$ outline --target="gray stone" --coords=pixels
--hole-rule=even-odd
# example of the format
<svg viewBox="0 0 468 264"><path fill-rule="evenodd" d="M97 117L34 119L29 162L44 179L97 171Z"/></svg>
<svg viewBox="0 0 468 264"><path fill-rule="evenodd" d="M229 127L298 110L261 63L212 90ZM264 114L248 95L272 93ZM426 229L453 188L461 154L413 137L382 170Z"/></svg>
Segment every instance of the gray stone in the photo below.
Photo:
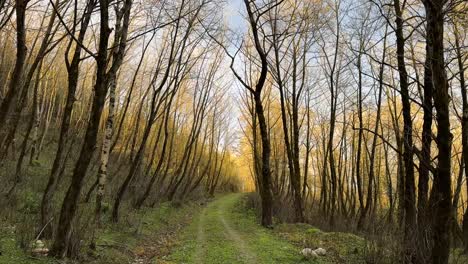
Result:
<svg viewBox="0 0 468 264"><path fill-rule="evenodd" d="M318 255L315 251L310 248L303 248L305 249L301 250L301 253L304 257L309 258L314 258L318 257Z"/></svg>
<svg viewBox="0 0 468 264"><path fill-rule="evenodd" d="M325 256L326 254L326 250L322 248L318 248L314 250L315 253L320 256Z"/></svg>

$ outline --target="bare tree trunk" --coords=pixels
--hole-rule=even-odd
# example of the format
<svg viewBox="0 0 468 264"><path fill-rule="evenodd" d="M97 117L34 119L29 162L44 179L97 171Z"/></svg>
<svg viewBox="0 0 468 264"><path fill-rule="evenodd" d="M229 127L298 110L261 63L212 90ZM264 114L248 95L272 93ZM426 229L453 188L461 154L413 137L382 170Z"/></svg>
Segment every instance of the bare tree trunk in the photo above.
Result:
<svg viewBox="0 0 468 264"><path fill-rule="evenodd" d="M172 102L175 96L175 92L171 96L169 103L167 103L165 113L165 118L164 118L162 126L164 126L164 139L160 157L158 163L154 172L143 194L138 198L136 204L135 202L135 207L140 209L146 199L148 198L152 188L158 177L165 158L168 140L169 138L169 131L168 126L170 118L170 113Z"/></svg>
<svg viewBox="0 0 468 264"><path fill-rule="evenodd" d="M209 194L209 195L213 197L220 177L223 165L226 153L226 148L224 148L221 157L220 166L219 164L219 168L216 172L216 167L214 173L216 174L210 187Z"/></svg>
<svg viewBox="0 0 468 264"><path fill-rule="evenodd" d="M273 205L271 187L271 183L270 158L270 143L267 130L266 121L264 114L263 107L261 100L260 93L255 94L255 104L256 112L260 129L262 148L262 157L261 161L262 183L262 226L269 227L273 224L272 219L272 207ZM266 67L266 65L262 65L262 67Z"/></svg>
<svg viewBox="0 0 468 264"><path fill-rule="evenodd" d="M2 142L5 139L3 134L7 132L1 130L6 130L6 120L9 113L11 107L15 101L15 99L21 90L21 85L27 51L26 43L26 39L25 16L27 5L30 0L16 0L15 3L16 27L16 60L14 69L12 73L10 82L5 96L0 106L0 138Z"/></svg>
<svg viewBox="0 0 468 264"><path fill-rule="evenodd" d="M281 115L284 143L285 145L288 163L289 175L291 185L294 210L295 210L295 221L300 223L304 221L301 191L300 173L300 169L298 166L298 160L296 160L296 156L293 149L293 145L296 146L295 138L293 134L298 131L291 127L292 132L290 132L288 121L291 121L297 125L296 115L287 117L286 113L285 98L285 89L283 81L283 76L280 65L282 60L280 57L279 52L281 44L277 37L283 37L277 28L277 19L273 18L272 26L273 36L273 42L275 73L280 96ZM293 94L292 104L293 112L297 114L297 105L295 105L295 94ZM293 65L293 70L294 72L297 65ZM293 75L293 84L296 81ZM294 56L295 58L295 51Z"/></svg>
<svg viewBox="0 0 468 264"><path fill-rule="evenodd" d="M81 60L81 53L82 49L80 45L76 45L73 55L71 63L66 60L68 75L68 91L63 115L61 125L58 146L47 185L42 197L41 206L41 228L45 228L42 234L44 238L52 238L53 228L51 224L47 224L51 221L51 205L59 180L60 171L66 160L65 158L65 149L71 122L71 117L75 100L75 93L77 88L79 75L79 64ZM83 18L77 41L82 42L84 39L91 17L93 11L96 4L96 0L89 0L83 15ZM74 40L70 40L65 53L67 59Z"/></svg>
<svg viewBox="0 0 468 264"><path fill-rule="evenodd" d="M126 47L128 30L130 19L130 12L133 0L126 0L121 10L116 7L116 28L114 45L116 45L113 51L112 60L113 62L108 73L107 72L106 80L109 91L109 111L105 127L105 136L101 152L101 161L98 173L98 180L96 201L95 216L98 226L100 223L100 218L102 203L105 191L105 187L107 179L107 169L112 141L115 109L115 94L117 79L117 73L123 61ZM123 24L120 25L122 18L123 15Z"/></svg>
<svg viewBox="0 0 468 264"><path fill-rule="evenodd" d="M464 173L465 173L467 193L468 193L468 106L467 87L465 81L465 71L460 44L457 25L455 23L455 30L454 28L455 36L455 43L456 47L457 59L459 71L459 76L462 99L462 149L464 162ZM463 216L462 230L463 232L464 246L465 252L468 252L468 209L466 209Z"/></svg>
<svg viewBox="0 0 468 264"><path fill-rule="evenodd" d="M431 60L432 77L434 90L434 105L436 110L437 130L438 131L436 141L438 149L438 161L436 173L434 177L434 184L430 199L431 203L431 207L435 209L433 227L433 234L434 244L432 250L432 263L437 264L444 264L448 263L450 247L450 219L452 211L451 194L451 149L453 136L450 131L450 121L448 83L445 70L444 47L444 5L447 1L439 0L434 0L430 1L425 1L425 5L428 31L433 45Z"/></svg>
<svg viewBox="0 0 468 264"><path fill-rule="evenodd" d="M357 189L359 204L359 208L360 216L357 225L357 229L363 229L363 223L365 215L366 214L365 209L363 193L363 170L361 169L361 165L363 130L363 114L362 105L362 80L361 61L362 59L360 54L358 58L357 64L359 72L358 91L358 114L359 126L357 146L356 163L356 177Z"/></svg>
<svg viewBox="0 0 468 264"><path fill-rule="evenodd" d="M125 105L121 115L120 121L117 129L115 134L115 138L111 146L110 151L111 153L119 141L119 140L124 123L129 107L131 99L137 78L139 72L144 60L147 50L150 45L151 42L155 35L155 33L153 33L153 34L148 42L144 47L141 56L134 74L133 77L127 97L125 101Z"/></svg>
<svg viewBox="0 0 468 264"><path fill-rule="evenodd" d="M310 136L311 125L310 121L311 117L310 112L311 112L310 105L310 94L308 90L306 100L307 100L306 107L306 123L307 121L306 130L306 142L305 146L306 150L305 153L304 174L302 190L302 198L304 202L305 204L306 202L306 193L308 185L308 181L309 163L311 147L310 145L311 141Z"/></svg>
<svg viewBox="0 0 468 264"><path fill-rule="evenodd" d="M415 192L414 167L413 162L413 141L412 137L413 129L410 100L408 78L405 61L405 38L403 34L403 30L404 24L402 7L399 0L394 0L394 9L396 16L396 30L395 30L397 50L397 57L400 86L400 91L402 103L404 127L403 130L403 156L405 172L405 179L404 190L405 194L404 203L405 216L404 231L405 263L411 262L414 256L415 247L414 244L416 221Z"/></svg>
<svg viewBox="0 0 468 264"><path fill-rule="evenodd" d="M261 44L259 36L258 19L254 17L254 11L252 11L250 0L244 0L244 2L248 16L249 23L252 31L256 50L261 60L261 70L254 89L248 86L247 87L243 81L244 86L253 94L255 105L255 110L260 130L262 151L261 164L261 185L262 185L260 194L262 199L262 213L261 224L265 227L271 227L273 223L272 218L273 208L273 201L271 185L271 175L270 162L271 148L268 129L262 99L262 92L267 78L268 68L267 56Z"/></svg>
<svg viewBox="0 0 468 264"><path fill-rule="evenodd" d="M23 73L24 77L21 81L19 88L21 92L14 108L13 109L12 117L10 119L7 136L3 139L2 144L3 151L0 149L0 157L5 156L8 149L10 145L14 141L17 129L21 118L21 114L23 110L26 106L28 94L31 84L33 78L37 68L40 67L44 58L49 51L60 42L56 42L51 48L50 46L53 37L57 31L57 27L54 28L54 25L56 17L56 12L53 12L49 19L48 24L40 45L38 52L30 66L28 71ZM37 35L34 41L33 48L36 43L39 39L39 35ZM41 22L41 27L45 21L45 17ZM58 0L56 0L55 4L51 4L55 6L58 4ZM29 57L33 57L31 52Z"/></svg>
<svg viewBox="0 0 468 264"><path fill-rule="evenodd" d="M109 3L107 0L100 0L100 28L98 52L96 58L97 66L96 79L90 119L86 132L82 148L77 162L74 168L70 186L67 191L62 205L57 232L51 250L50 255L58 257L64 257L68 255L70 256L77 252L69 252L69 245L71 238L71 230L77 207L79 197L85 176L95 149L99 127L108 87L106 79L106 75L108 60L108 44L110 32L109 25L109 11L108 13Z"/></svg>
<svg viewBox="0 0 468 264"><path fill-rule="evenodd" d="M423 119L422 142L418 174L419 174L418 183L418 243L419 243L416 262L421 263L427 263L430 249L426 239L430 234L428 226L430 226L429 215L427 208L429 185L429 173L431 166L431 153L433 108L432 98L433 90L431 62L432 52L431 27L426 27L426 56L424 76L424 85L423 108L424 114Z"/></svg>
<svg viewBox="0 0 468 264"><path fill-rule="evenodd" d="M42 110L42 108L39 101L39 87L36 87L38 88L34 90L33 99L33 103L32 108L33 106L32 131L31 148L30 153L29 164L32 165L34 164L34 161L36 161L35 156L37 149L39 134L39 130L41 122Z"/></svg>
<svg viewBox="0 0 468 264"><path fill-rule="evenodd" d="M15 178L15 182L20 182L22 177L21 175L22 171L22 167L23 161L26 155L27 147L27 143L30 137L31 132L36 119L37 119L37 114L35 104L33 104L32 114L29 120L27 129L26 130L26 134L24 138L22 143L20 155L19 155L16 167ZM34 92L35 96L33 97L37 97L37 92L39 88L40 82L40 76L42 67L42 63L41 63L38 68L37 72L36 73L36 80L34 86Z"/></svg>
<svg viewBox="0 0 468 264"><path fill-rule="evenodd" d="M373 137L372 141L370 157L368 184L367 190L368 192L365 206L366 207L362 208L361 215L359 220L358 227L362 228L364 220L372 206L373 201L375 203L377 202L372 199L373 186L375 179L375 159L380 120L381 116L381 106L384 81L383 78L384 78L385 64L386 58L387 36L387 27L385 31L382 59L380 66L378 79L379 79L378 93L377 102L377 110L376 115L375 126L373 132ZM379 190L375 190L376 194Z"/></svg>

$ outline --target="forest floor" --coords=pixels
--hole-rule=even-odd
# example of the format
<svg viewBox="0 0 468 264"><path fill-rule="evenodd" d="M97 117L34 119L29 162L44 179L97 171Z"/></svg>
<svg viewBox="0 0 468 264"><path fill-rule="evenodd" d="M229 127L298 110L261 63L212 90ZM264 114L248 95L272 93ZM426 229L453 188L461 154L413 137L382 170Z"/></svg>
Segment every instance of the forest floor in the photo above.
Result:
<svg viewBox="0 0 468 264"><path fill-rule="evenodd" d="M153 263L167 255L174 246L181 231L192 222L192 217L198 214L203 208L198 202L187 202L183 204L164 202L152 208L142 208L142 210L128 212L118 223L106 223L101 229L97 231L96 250L91 250L85 243L82 247L80 259L64 261L45 257L34 257L29 253L19 247L20 241L20 232L24 227L19 223L0 221L0 264L76 264L80 263L93 264L130 264ZM44 241L48 247L51 241ZM35 226L27 226L31 230ZM83 203L83 207L89 206ZM27 215L20 216L25 218ZM91 211L91 208L86 208Z"/></svg>
<svg viewBox="0 0 468 264"><path fill-rule="evenodd" d="M15 236L15 227L8 227L4 224L0 225L0 264L37 264L68 263L115 264L126 263L137 264L267 264L346 263L350 264L365 263L395 263L378 255L373 256L372 247L364 238L350 233L325 232L306 224L276 224L273 229L262 228L258 223L258 217L253 210L246 206L247 194L223 194L206 202L162 203L153 208L146 208L130 213L119 224L110 224L101 230L97 238L97 250L91 250L83 244L83 258L76 261L60 261L45 257L37 258L18 248ZM307 260L299 252L305 247L315 248L321 247L327 250L326 255ZM460 259L454 259L452 254L452 263L467 263Z"/></svg>
<svg viewBox="0 0 468 264"><path fill-rule="evenodd" d="M302 257L299 253L300 249L283 239L279 239L270 231L262 228L256 223L255 219L236 209L242 194L230 194L221 197L212 202L202 211L198 217L187 229L184 233L181 242L181 246L175 249L169 259L170 263L192 263L196 264L221 263L246 263L250 264L257 263L301 263Z"/></svg>
<svg viewBox="0 0 468 264"><path fill-rule="evenodd" d="M98 232L97 243L97 250L91 250L84 244L81 259L73 261L60 261L45 257L34 257L18 247L17 226L5 222L0 225L0 264L35 264L70 263L115 264L123 263L140 264L156 263L161 264L199 264L244 263L248 264L277 263L285 264L292 263L364 263L361 256L364 240L354 235L341 233L325 233L308 225L278 224L272 230L261 227L253 210L247 209L244 203L247 194L223 194L205 203L192 202L181 204L162 203L154 208L146 208L129 214L117 224L109 224ZM307 260L299 253L304 246L319 246L327 249L327 255L315 259Z"/></svg>
<svg viewBox="0 0 468 264"><path fill-rule="evenodd" d="M242 205L243 194L231 194L220 197L208 205L183 233L177 247L172 250L172 254L165 260L158 263L166 263L221 264L221 263L270 264L279 263L283 264L294 263L364 263L362 252L364 245L364 240L354 235L341 233L326 233L307 225L278 225L272 230L263 228L259 225L255 215L252 211L247 210ZM323 247L328 251L326 256L307 260L300 253L304 244Z"/></svg>

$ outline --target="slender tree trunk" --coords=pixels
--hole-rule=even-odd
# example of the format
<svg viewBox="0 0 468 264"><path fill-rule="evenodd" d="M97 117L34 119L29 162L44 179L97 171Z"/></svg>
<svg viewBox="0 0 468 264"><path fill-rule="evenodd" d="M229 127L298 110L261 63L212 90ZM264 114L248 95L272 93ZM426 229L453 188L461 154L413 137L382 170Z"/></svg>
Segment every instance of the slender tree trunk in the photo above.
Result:
<svg viewBox="0 0 468 264"><path fill-rule="evenodd" d="M169 126L168 128L170 117L170 113L173 100L175 97L176 93L172 93L169 101L166 106L165 113L165 117L163 122L164 130L164 139L160 157L158 163L151 179L145 191L141 197L137 200L136 207L138 208L142 206L144 201L147 199L151 191L151 189L154 184L159 176L165 158L168 140L169 138ZM171 137L171 145L169 153L173 152L172 151L172 142L174 135L174 133ZM170 153L167 163L169 163L171 155ZM165 169L164 174L167 174L167 170ZM164 175L164 179L166 175ZM168 166L165 167L168 168Z"/></svg>
<svg viewBox="0 0 468 264"><path fill-rule="evenodd" d="M295 221L300 223L304 221L300 182L300 174L298 174L299 168L296 167L295 155L293 153L293 145L295 145L294 138L290 133L288 122L292 118L297 124L297 120L293 119L297 116L293 116L288 120L286 113L285 98L285 90L281 68L281 59L279 55L280 44L277 38L279 34L277 31L277 20L274 18L272 27L273 29L273 42L275 58L275 66L276 82L277 82L280 95L281 117L282 121L283 135L286 151L288 163L289 175L293 198L293 202L295 213ZM293 112L295 107L293 102Z"/></svg>
<svg viewBox="0 0 468 264"><path fill-rule="evenodd" d="M36 110L37 110L35 103L33 103L33 107L32 112L33 112L29 120L28 125L26 130L26 134L23 140L23 142L21 148L21 152L18 158L15 175L15 182L20 182L22 177L21 177L23 161L26 155L27 147L27 143L30 137L30 135L34 125L37 118L37 114ZM34 97L37 97L37 92L39 88L40 82L40 77L42 65L42 62L41 65L40 64L36 73L36 80L34 86Z"/></svg>
<svg viewBox="0 0 468 264"><path fill-rule="evenodd" d="M32 124L33 122L32 131L31 148L30 153L29 164L34 166L34 162L38 160L35 159L35 154L36 154L39 135L39 130L41 122L42 110L41 111L42 108L39 101L39 86L38 89L34 89L33 100L33 113Z"/></svg>
<svg viewBox="0 0 468 264"><path fill-rule="evenodd" d="M109 3L107 0L99 0L100 6L100 28L98 52L96 59L97 64L96 81L94 88L94 95L93 99L90 120L86 132L82 148L77 162L74 168L70 186L67 191L62 205L57 232L50 252L52 256L60 257L71 256L77 252L69 252L69 245L71 238L71 230L77 208L79 197L85 176L95 149L99 127L108 87L106 76L108 57L108 44L110 32L109 25L109 11L108 13Z"/></svg>
<svg viewBox="0 0 468 264"><path fill-rule="evenodd" d="M151 130L151 126L148 124L152 121L149 121L144 133L142 141L133 161L132 161L130 169L128 174L118 191L114 203L112 213L112 220L117 223L119 219L119 211L121 202L127 190L129 185L135 174L141 162L144 152L146 144L149 134Z"/></svg>
<svg viewBox="0 0 468 264"><path fill-rule="evenodd" d="M268 136L266 121L260 95L255 94L255 104L256 112L260 129L261 141L262 148L261 169L262 191L261 195L262 199L262 225L266 227L272 226L272 214L273 200L271 186L270 156L270 142Z"/></svg>
<svg viewBox="0 0 468 264"><path fill-rule="evenodd" d="M41 206L41 224L40 229L45 228L42 234L44 238L52 238L53 226L47 223L51 222L52 212L51 204L59 181L60 170L61 166L65 166L66 158L64 160L66 144L70 127L73 108L75 100L75 94L78 84L79 70L79 66L82 48L77 44L74 51L71 63L69 63L67 59L68 83L67 96L60 129L60 133L58 145L54 160L45 191L42 197ZM92 12L96 4L96 0L89 0L87 4L81 25L81 28L77 39L81 42L84 40L85 34L90 21ZM65 55L68 59L68 53L72 46L74 40L70 40ZM39 152L41 144L39 144L38 151Z"/></svg>
<svg viewBox="0 0 468 264"><path fill-rule="evenodd" d="M16 60L14 68L12 73L10 82L5 97L4 97L0 106L0 138L2 142L4 139L3 133L6 133L6 128L5 124L11 107L15 101L15 99L20 92L22 79L27 51L26 42L26 33L25 22L26 10L29 0L15 0L16 29Z"/></svg>
<svg viewBox="0 0 468 264"><path fill-rule="evenodd" d="M310 148L311 150L310 143L311 139L310 138L310 132L311 128L310 119L311 118L310 113L311 112L310 107L310 95L308 91L307 95L306 114L306 123L307 121L306 130L306 142L305 146L306 150L305 153L304 174L302 190L302 199L306 204L306 194L308 182L309 163L310 155Z"/></svg>
<svg viewBox="0 0 468 264"><path fill-rule="evenodd" d="M222 153L222 155L218 171L216 173L216 167L214 173L216 174L216 178L215 176L213 182L210 187L209 194L210 196L214 197L214 193L218 184L222 169L226 153L226 149L224 149Z"/></svg>
<svg viewBox="0 0 468 264"><path fill-rule="evenodd" d="M423 109L424 113L423 118L422 143L420 159L418 172L419 176L418 181L418 240L419 243L418 250L415 262L420 263L427 263L430 249L430 245L427 244L427 237L430 235L429 232L430 221L428 221L429 215L427 208L429 185L429 173L431 165L432 124L433 114L432 115L433 107L432 98L433 90L431 62L432 52L431 27L426 27L426 56L424 76L424 84Z"/></svg>
<svg viewBox="0 0 468 264"><path fill-rule="evenodd" d="M373 186L375 179L375 159L380 120L381 116L381 109L382 95L384 82L383 77L384 79L385 63L386 59L387 33L387 27L386 29L383 47L383 51L381 63L379 73L379 82L377 102L377 109L374 129L373 134L370 157L369 158L370 162L369 167L369 175L367 191L368 191L365 207L362 208L361 215L359 222L358 227L362 227L364 220L368 213L371 207L373 202L376 203L372 198ZM376 193L379 190L375 190Z"/></svg>
<svg viewBox="0 0 468 264"><path fill-rule="evenodd" d="M271 227L273 223L272 218L273 210L273 199L271 185L271 172L270 165L271 147L267 123L265 116L264 108L262 102L262 92L267 78L268 70L268 66L267 57L260 41L258 25L257 26L258 19L254 18L254 13L252 10L250 0L244 0L245 7L248 15L249 21L253 36L256 50L261 60L261 71L254 89L247 87L253 95L255 104L255 113L258 119L261 139L261 184L262 212L261 224L265 227Z"/></svg>
<svg viewBox="0 0 468 264"><path fill-rule="evenodd" d="M403 32L404 23L402 7L399 0L394 0L394 8L396 16L396 30L395 30L397 50L397 58L399 75L401 100L402 100L403 121L404 125L403 132L403 156L405 172L405 179L404 190L405 194L404 205L405 214L404 233L405 263L411 262L414 257L415 246L414 245L414 239L416 223L415 190L414 170L413 159L413 141L412 137L413 129L408 79L408 74L406 69L405 56L405 38Z"/></svg>
<svg viewBox="0 0 468 264"><path fill-rule="evenodd" d="M5 155L9 147L15 139L17 129L21 118L21 114L23 110L26 106L28 95L29 89L35 73L38 67L40 68L43 60L47 53L52 39L57 29L54 25L56 16L56 12L53 12L49 19L48 24L40 45L38 52L30 66L28 71L23 73L24 76L19 85L20 92L18 100L15 107L14 106L12 116L10 119L7 136L3 140L2 145L3 151L0 151L0 158ZM36 41L38 41L39 37L36 37L33 44L33 50L35 45ZM45 20L46 19L42 19L41 26L42 26ZM21 157L21 164L23 159L25 157ZM33 56L31 52L29 57ZM30 132L28 130L28 138ZM56 0L55 4L59 3ZM55 45L59 44L57 41Z"/></svg>
<svg viewBox="0 0 468 264"><path fill-rule="evenodd" d="M121 115L120 121L117 129L115 134L115 138L111 146L110 151L111 153L115 147L119 141L119 140L123 126L125 122L125 118L127 114L132 96L136 81L144 60L146 52L149 46L155 35L155 33L153 33L153 34L148 42L143 49L141 56L134 74L133 77L127 97L125 101L125 105Z"/></svg>
<svg viewBox="0 0 468 264"><path fill-rule="evenodd" d="M116 90L117 78L117 73L122 63L125 52L127 39L127 35L130 19L130 11L133 0L126 0L121 10L116 7L116 31L114 44L118 46L114 48L113 55L113 63L106 77L106 81L109 89L109 111L105 126L105 136L101 152L101 161L98 173L98 180L96 201L95 216L98 226L100 223L102 202L105 192L105 187L107 179L107 169L111 148L113 133L114 123ZM122 18L123 15L123 24L120 25Z"/></svg>
<svg viewBox="0 0 468 264"><path fill-rule="evenodd" d="M458 66L459 70L460 84L462 99L462 148L464 163L464 171L466 180L465 182L468 194L468 106L467 87L465 81L465 72L461 50L459 41L458 28L455 23L455 40ZM466 209L463 216L462 228L463 234L464 246L465 252L468 252L468 209Z"/></svg>
<svg viewBox="0 0 468 264"><path fill-rule="evenodd" d="M362 181L363 177L361 173L362 172L361 165L363 131L362 98L362 74L360 71L359 75L358 94L358 113L359 127L357 144L356 165L356 179L358 196L359 204L359 211L362 213L358 221L357 228L360 229L363 227L363 220L364 206L363 189L363 185ZM360 55L358 58L358 67L360 70L361 57Z"/></svg>

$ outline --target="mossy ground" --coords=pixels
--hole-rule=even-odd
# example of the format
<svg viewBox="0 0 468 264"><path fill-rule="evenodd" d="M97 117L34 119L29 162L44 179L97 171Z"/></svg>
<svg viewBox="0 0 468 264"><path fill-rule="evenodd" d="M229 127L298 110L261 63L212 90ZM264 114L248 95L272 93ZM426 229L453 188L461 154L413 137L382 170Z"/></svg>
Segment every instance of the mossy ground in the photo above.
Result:
<svg viewBox="0 0 468 264"><path fill-rule="evenodd" d="M274 231L277 235L303 248L307 247L312 249L320 247L327 250L327 255L320 258L320 263L365 263L366 240L354 234L337 232L325 232L306 224L278 224Z"/></svg>

